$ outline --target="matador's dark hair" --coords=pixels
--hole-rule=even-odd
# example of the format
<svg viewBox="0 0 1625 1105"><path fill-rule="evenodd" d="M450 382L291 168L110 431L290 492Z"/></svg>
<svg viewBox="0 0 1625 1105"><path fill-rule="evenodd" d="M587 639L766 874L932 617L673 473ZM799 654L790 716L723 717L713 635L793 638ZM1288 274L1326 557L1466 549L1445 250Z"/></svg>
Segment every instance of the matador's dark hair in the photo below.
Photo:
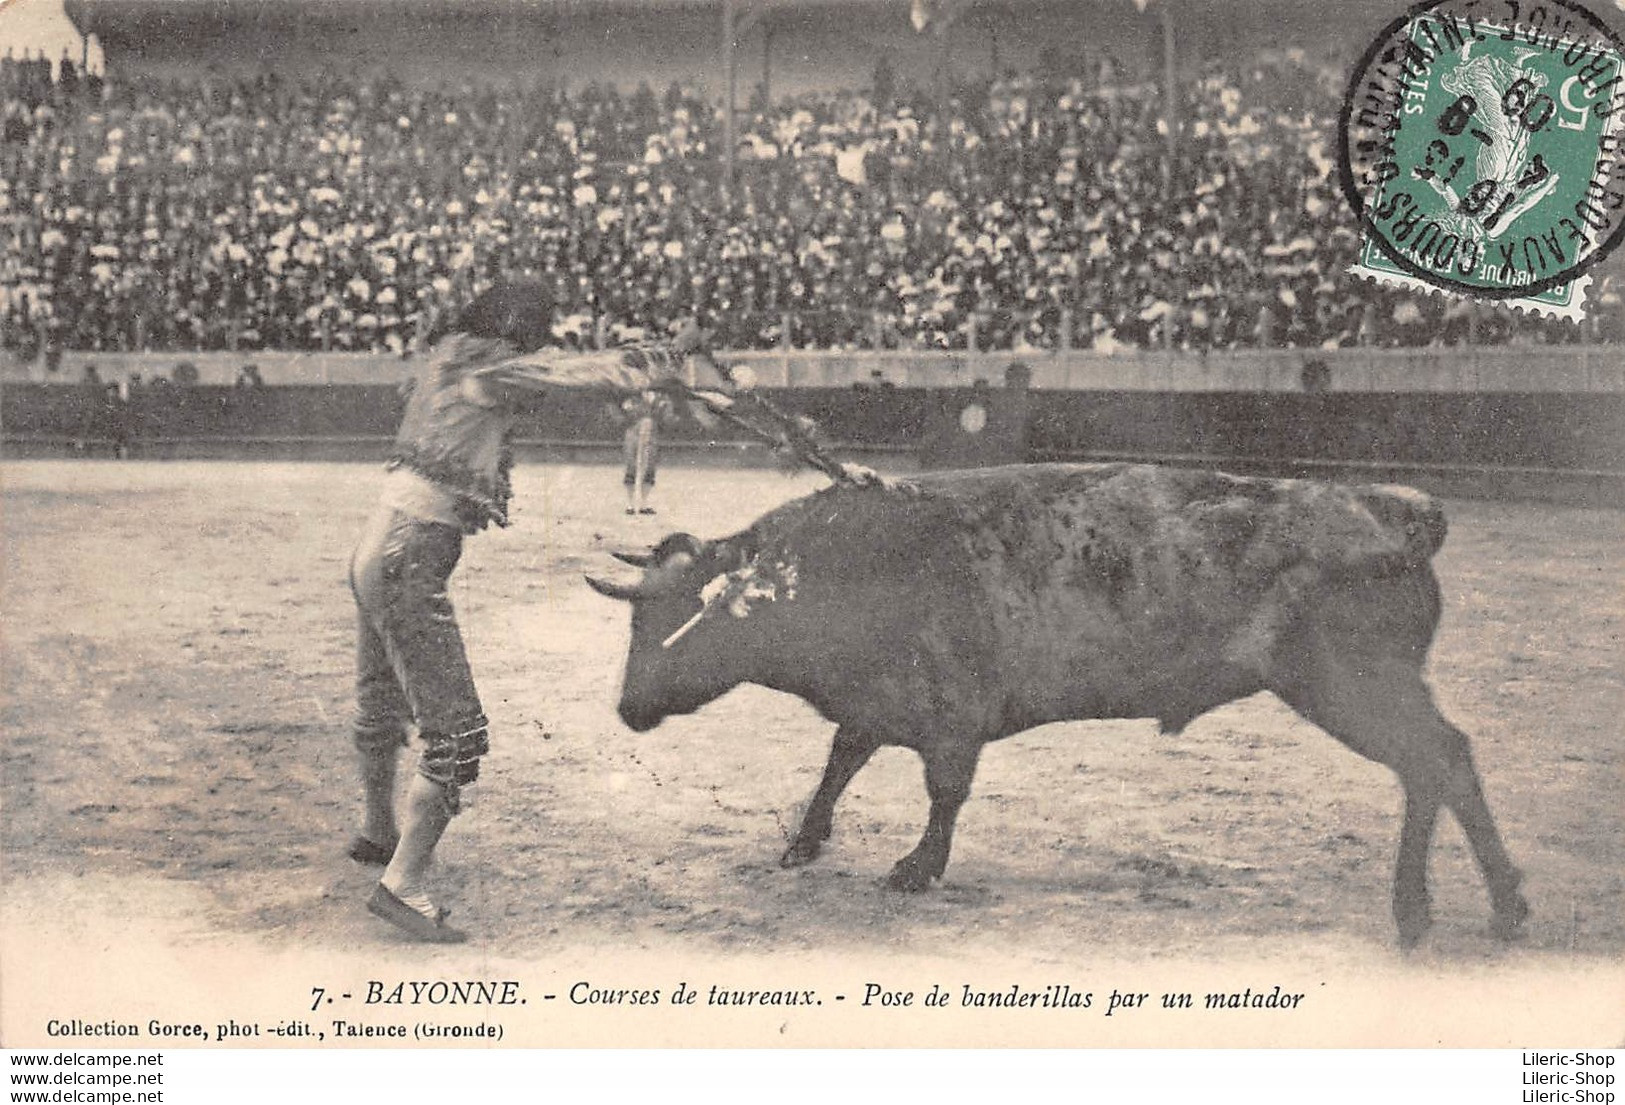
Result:
<svg viewBox="0 0 1625 1105"><path fill-rule="evenodd" d="M552 290L537 282L500 282L477 297L448 329L476 337L504 339L513 343L520 352L531 352L555 343L552 331L554 303Z"/></svg>

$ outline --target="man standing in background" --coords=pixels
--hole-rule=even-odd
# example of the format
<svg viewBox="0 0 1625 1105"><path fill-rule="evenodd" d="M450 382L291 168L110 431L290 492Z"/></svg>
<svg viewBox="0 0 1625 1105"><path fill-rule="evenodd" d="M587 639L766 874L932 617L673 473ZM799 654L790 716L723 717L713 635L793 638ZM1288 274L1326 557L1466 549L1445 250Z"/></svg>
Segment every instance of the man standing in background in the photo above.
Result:
<svg viewBox="0 0 1625 1105"><path fill-rule="evenodd" d="M673 410L670 400L657 391L643 390L622 401L621 410L628 422L622 439L625 468L623 480L626 493L626 514L654 514L655 510L649 502L655 484L658 462L660 424L670 418Z"/></svg>
<svg viewBox="0 0 1625 1105"><path fill-rule="evenodd" d="M640 388L623 399L619 408L627 423L623 438L624 475L623 481L626 491L626 515L657 513L649 502L656 479L659 455L659 433L662 425L675 419L680 413L669 394L664 391ZM691 385L710 386L718 383L726 390L733 390L732 374L715 363L710 351L710 333L691 317L678 326L669 347L673 362L664 371L677 371ZM684 405L702 426L714 426L714 420L698 403ZM646 362L650 353L634 350L628 354L636 362Z"/></svg>

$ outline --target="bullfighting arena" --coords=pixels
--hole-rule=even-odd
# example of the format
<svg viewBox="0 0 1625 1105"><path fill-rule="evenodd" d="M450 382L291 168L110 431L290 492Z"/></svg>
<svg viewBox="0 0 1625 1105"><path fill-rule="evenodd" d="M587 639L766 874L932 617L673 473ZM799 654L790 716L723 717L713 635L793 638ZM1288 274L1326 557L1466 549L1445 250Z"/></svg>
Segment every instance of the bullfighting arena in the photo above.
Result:
<svg viewBox="0 0 1625 1105"><path fill-rule="evenodd" d="M309 1015L312 987L362 985L364 979L519 978L536 1000L508 1023L508 1042L946 1043L906 1011L886 1020L745 1010L679 1019L564 1004L575 981L606 987L775 981L858 998L865 982L1077 989L1203 990L1282 983L1309 993L1305 1018L1243 1014L1175 1022L1156 1009L1073 1021L957 1016L982 1043L1138 1044L1189 1034L1206 1043L1617 1045L1625 935L1625 786L1621 758L1624 513L1543 504L1450 501L1451 533L1436 563L1447 607L1429 670L1443 709L1473 737L1480 772L1533 908L1526 939L1507 947L1490 937L1488 903L1458 827L1444 818L1432 859L1435 925L1415 954L1397 952L1388 901L1400 797L1394 780L1263 696L1224 708L1170 738L1145 721L1049 725L986 750L943 883L923 895L890 893L880 880L917 838L927 809L917 757L884 749L842 799L831 844L817 864L787 872L775 863L823 765L832 728L797 700L750 687L640 736L613 713L628 613L581 583L616 548L650 543L672 529L719 536L823 482L813 474L691 467L663 473L656 518L625 518L614 467L526 464L515 471L517 524L470 540L452 591L493 727L493 749L474 800L438 853L436 879L474 940L451 951L407 947L361 908L373 876L343 856L360 804L348 739L353 609L345 581L348 550L377 493L378 467L360 463L9 461L5 469L4 932L7 1044L43 1044L43 1017L154 1017L170 1009L253 1010L264 1022Z"/></svg>

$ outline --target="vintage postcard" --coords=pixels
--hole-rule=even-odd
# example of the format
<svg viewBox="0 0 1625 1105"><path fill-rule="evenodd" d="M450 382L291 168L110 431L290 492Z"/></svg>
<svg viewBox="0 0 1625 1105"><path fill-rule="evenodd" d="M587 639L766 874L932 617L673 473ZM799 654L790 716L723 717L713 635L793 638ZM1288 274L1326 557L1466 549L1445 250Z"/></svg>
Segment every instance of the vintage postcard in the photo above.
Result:
<svg viewBox="0 0 1625 1105"><path fill-rule="evenodd" d="M0 1042L6 1049L756 1047L1617 1049L1625 1037L1625 592L1625 315L1619 271L1622 14L1613 4L1051 0L8 0L0 6L0 323L3 699L0 705Z"/></svg>

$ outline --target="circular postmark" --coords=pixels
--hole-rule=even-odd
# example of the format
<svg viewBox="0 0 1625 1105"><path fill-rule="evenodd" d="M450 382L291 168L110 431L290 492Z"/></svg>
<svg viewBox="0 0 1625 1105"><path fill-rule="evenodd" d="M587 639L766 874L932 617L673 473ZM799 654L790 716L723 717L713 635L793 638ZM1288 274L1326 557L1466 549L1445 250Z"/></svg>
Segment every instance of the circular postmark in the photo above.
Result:
<svg viewBox="0 0 1625 1105"><path fill-rule="evenodd" d="M1338 127L1340 185L1363 225L1356 273L1403 285L1420 283L1483 299L1511 301L1561 312L1578 310L1576 282L1625 237L1625 43L1601 18L1570 0L1425 0L1388 25L1359 60L1346 90Z"/></svg>

